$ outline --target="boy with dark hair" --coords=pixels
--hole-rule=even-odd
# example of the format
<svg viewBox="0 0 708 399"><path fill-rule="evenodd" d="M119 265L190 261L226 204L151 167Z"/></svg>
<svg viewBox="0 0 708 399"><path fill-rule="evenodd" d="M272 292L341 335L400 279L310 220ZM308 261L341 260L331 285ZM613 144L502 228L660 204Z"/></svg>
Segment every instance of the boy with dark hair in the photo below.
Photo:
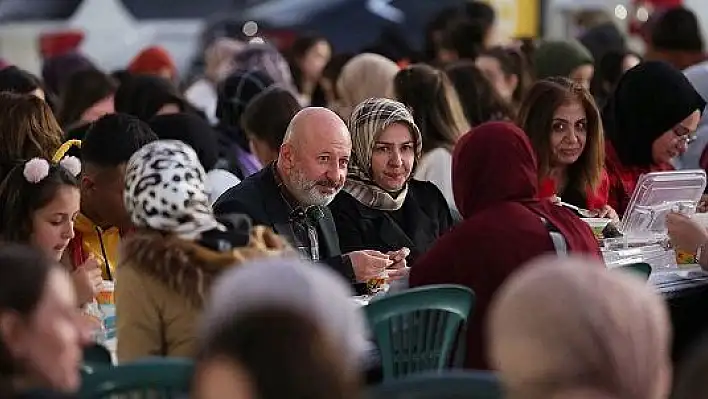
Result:
<svg viewBox="0 0 708 399"><path fill-rule="evenodd" d="M77 266L82 264L90 257L96 258L103 271L104 280L112 280L112 273L116 263L117 249L121 236L131 229L131 222L123 203L123 191L125 168L130 157L144 145L158 139L156 135L147 124L132 116L125 114L110 114L99 119L91 125L82 143L81 149L82 165L81 188L81 212L74 225L75 236L69 246L72 265Z"/></svg>

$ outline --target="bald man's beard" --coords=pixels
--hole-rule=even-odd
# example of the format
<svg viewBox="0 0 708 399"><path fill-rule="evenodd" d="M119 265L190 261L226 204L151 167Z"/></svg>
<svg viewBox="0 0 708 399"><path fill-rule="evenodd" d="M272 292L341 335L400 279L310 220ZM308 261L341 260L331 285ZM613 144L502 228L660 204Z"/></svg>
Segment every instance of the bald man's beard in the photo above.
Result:
<svg viewBox="0 0 708 399"><path fill-rule="evenodd" d="M337 182L327 179L322 179L314 180L307 178L300 168L293 168L290 172L288 188L293 196L303 205L308 206L328 206L343 187L343 182ZM335 191L331 194L321 193L320 188L329 188Z"/></svg>

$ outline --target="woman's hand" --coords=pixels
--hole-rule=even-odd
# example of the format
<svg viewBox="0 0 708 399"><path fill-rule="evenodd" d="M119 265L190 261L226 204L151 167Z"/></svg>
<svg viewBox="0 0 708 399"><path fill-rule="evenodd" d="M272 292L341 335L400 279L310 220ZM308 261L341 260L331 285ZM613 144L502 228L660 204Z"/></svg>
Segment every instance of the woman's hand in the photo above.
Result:
<svg viewBox="0 0 708 399"><path fill-rule="evenodd" d="M668 234L671 242L674 247L689 253L696 253L699 247L708 241L708 232L704 227L694 220L682 214L676 213L670 213L667 217L666 223L668 230Z"/></svg>
<svg viewBox="0 0 708 399"><path fill-rule="evenodd" d="M620 221L619 215L617 213L611 206L607 205L605 205L605 206L599 209L593 211L597 213L597 218L606 218L610 219L615 223L619 223Z"/></svg>
<svg viewBox="0 0 708 399"><path fill-rule="evenodd" d="M72 272L72 276L77 297L79 303L84 304L91 302L100 290L103 282L102 271L96 259L91 257Z"/></svg>

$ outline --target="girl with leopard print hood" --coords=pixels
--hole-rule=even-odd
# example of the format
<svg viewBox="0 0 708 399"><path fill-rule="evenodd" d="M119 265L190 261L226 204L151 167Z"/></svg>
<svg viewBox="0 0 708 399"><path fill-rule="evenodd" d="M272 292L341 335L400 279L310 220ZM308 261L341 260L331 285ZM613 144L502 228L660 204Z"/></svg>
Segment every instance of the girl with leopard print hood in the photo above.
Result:
<svg viewBox="0 0 708 399"><path fill-rule="evenodd" d="M117 356L120 363L148 356L191 357L194 353L196 320L201 312L212 282L223 271L236 266L249 259L281 255L290 248L271 231L261 226L252 227L247 217L238 214L217 219L212 212L205 186L206 174L194 150L180 141L160 140L146 145L132 156L126 167L124 202L137 231L122 244L116 275Z"/></svg>

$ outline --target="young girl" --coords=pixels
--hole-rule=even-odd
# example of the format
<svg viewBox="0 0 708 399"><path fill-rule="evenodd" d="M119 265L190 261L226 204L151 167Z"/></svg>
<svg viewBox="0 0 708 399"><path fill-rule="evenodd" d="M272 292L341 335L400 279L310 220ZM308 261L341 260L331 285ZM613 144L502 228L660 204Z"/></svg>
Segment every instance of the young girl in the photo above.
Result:
<svg viewBox="0 0 708 399"><path fill-rule="evenodd" d="M60 261L73 235L73 224L80 207L79 183L77 178L82 166L77 158L68 156L55 163L42 158L33 158L28 161L15 164L0 185L0 241L28 244L43 251L48 258ZM92 301L96 290L101 284L101 273L93 259L75 269L73 275L78 297L82 304Z"/></svg>

